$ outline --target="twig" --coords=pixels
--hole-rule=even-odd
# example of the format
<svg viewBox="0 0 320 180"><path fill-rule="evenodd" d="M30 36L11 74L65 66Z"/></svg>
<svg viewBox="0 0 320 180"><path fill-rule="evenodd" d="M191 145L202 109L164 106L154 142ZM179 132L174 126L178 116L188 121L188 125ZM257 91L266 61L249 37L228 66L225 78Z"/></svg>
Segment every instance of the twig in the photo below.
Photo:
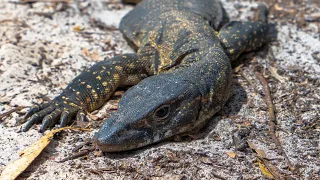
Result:
<svg viewBox="0 0 320 180"><path fill-rule="evenodd" d="M123 2L120 0L118 1L106 1L108 2L104 1L102 2L107 5L110 4L119 4Z"/></svg>
<svg viewBox="0 0 320 180"><path fill-rule="evenodd" d="M102 35L106 35L106 33L104 32L94 32L84 31L80 31L77 33L82 34L90 35L93 34Z"/></svg>
<svg viewBox="0 0 320 180"><path fill-rule="evenodd" d="M45 18L53 19L53 17L54 13L52 12L34 12L33 14L40 16L47 17Z"/></svg>
<svg viewBox="0 0 320 180"><path fill-rule="evenodd" d="M213 172L211 172L214 177L219 179L222 180L226 180L226 178L224 178L221 176Z"/></svg>
<svg viewBox="0 0 320 180"><path fill-rule="evenodd" d="M50 3L50 2L55 3L63 2L65 3L69 3L72 1L70 0L21 0L19 1L8 1L9 3L18 4L22 4L33 3L37 2Z"/></svg>
<svg viewBox="0 0 320 180"><path fill-rule="evenodd" d="M85 141L79 145L75 146L72 151L74 154L76 152L85 146L87 146L91 144L92 144L93 140L91 139L85 139L87 140L83 140ZM92 147L91 145L90 147Z"/></svg>
<svg viewBox="0 0 320 180"><path fill-rule="evenodd" d="M105 178L104 178L101 170L95 169L89 169L88 171L91 173L93 173L99 176L101 178L99 179L105 180Z"/></svg>
<svg viewBox="0 0 320 180"><path fill-rule="evenodd" d="M0 26L13 27L22 27L26 28L26 27L30 28L30 26L24 21L20 21L16 19L4 19L6 20L1 20L0 22ZM14 25L2 25L3 23L7 23L10 22L14 23Z"/></svg>
<svg viewBox="0 0 320 180"><path fill-rule="evenodd" d="M95 147L90 147L90 148L82 150L77 153L71 155L57 162L63 163L61 162L63 162L74 159L87 155L91 152L95 150L97 148Z"/></svg>
<svg viewBox="0 0 320 180"><path fill-rule="evenodd" d="M266 80L261 73L257 72L255 72L255 75L259 80L262 85L265 92L265 98L267 106L269 117L269 124L268 122L269 128L269 133L273 140L276 145L277 148L280 153L285 159L286 163L287 163L290 170L290 171L294 171L295 169L295 168L290 161L288 157L284 151L281 144L279 140L275 134L276 129L275 127L276 119L274 111L274 105L273 105L269 87L267 82Z"/></svg>
<svg viewBox="0 0 320 180"><path fill-rule="evenodd" d="M119 1L114 0L113 1L103 2L106 4L116 4L121 3L132 4L136 4L142 1L143 0L117 0Z"/></svg>
<svg viewBox="0 0 320 180"><path fill-rule="evenodd" d="M9 111L2 114L0 114L0 121L2 121L2 119L8 116L9 116L14 112L20 111L21 110L25 108L24 106L18 106L13 109L9 110Z"/></svg>

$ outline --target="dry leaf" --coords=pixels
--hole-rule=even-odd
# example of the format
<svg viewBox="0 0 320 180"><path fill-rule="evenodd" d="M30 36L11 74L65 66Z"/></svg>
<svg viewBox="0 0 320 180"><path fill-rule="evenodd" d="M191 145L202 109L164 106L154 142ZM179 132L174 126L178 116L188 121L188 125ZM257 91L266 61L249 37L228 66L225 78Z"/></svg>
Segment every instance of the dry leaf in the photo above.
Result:
<svg viewBox="0 0 320 180"><path fill-rule="evenodd" d="M241 72L239 71L243 68L243 64L240 65L235 68L234 69L235 74L236 73Z"/></svg>
<svg viewBox="0 0 320 180"><path fill-rule="evenodd" d="M173 152L169 151L167 151L167 153L168 157L172 160L176 160L177 157L176 156Z"/></svg>
<svg viewBox="0 0 320 180"><path fill-rule="evenodd" d="M250 148L254 150L258 155L258 156L262 158L266 158L266 155L264 151L260 149L257 148L252 142L248 141L247 142Z"/></svg>
<svg viewBox="0 0 320 180"><path fill-rule="evenodd" d="M283 11L283 8L279 6L280 5L276 3L274 6L274 9L277 11Z"/></svg>
<svg viewBox="0 0 320 180"><path fill-rule="evenodd" d="M74 32L78 32L83 30L84 29L80 26L74 26L73 29Z"/></svg>
<svg viewBox="0 0 320 180"><path fill-rule="evenodd" d="M285 83L286 79L278 74L277 71L278 70L274 67L269 67L269 71L271 72L272 76L282 83Z"/></svg>
<svg viewBox="0 0 320 180"><path fill-rule="evenodd" d="M225 152L225 154L226 154L230 157L234 159L236 157L236 153L232 152Z"/></svg>
<svg viewBox="0 0 320 180"><path fill-rule="evenodd" d="M93 61L101 61L102 59L100 55L99 57L99 54L95 52L89 52L86 48L82 48L81 53L83 56L87 57Z"/></svg>
<svg viewBox="0 0 320 180"><path fill-rule="evenodd" d="M81 54L84 56L87 56L88 54L88 52L86 48L82 48L81 50Z"/></svg>
<svg viewBox="0 0 320 180"><path fill-rule="evenodd" d="M88 54L88 57L93 61L101 61L102 59L99 55L99 54L95 52L92 52Z"/></svg>
<svg viewBox="0 0 320 180"><path fill-rule="evenodd" d="M43 136L37 141L31 145L29 146L19 153L20 158L6 166L6 167L2 172L0 178L0 180L12 180L18 177L32 162L42 151L51 141L52 137L58 132L68 129L75 130L85 130L83 129L76 128L70 127L63 127L65 128L61 128L54 130L50 131L49 133Z"/></svg>
<svg viewBox="0 0 320 180"><path fill-rule="evenodd" d="M275 179L279 180L283 180L285 179L281 174L279 169L275 166L271 164L271 163L264 159L259 159L259 162L261 162L265 168L266 168L269 173L271 173L274 178Z"/></svg>
<svg viewBox="0 0 320 180"><path fill-rule="evenodd" d="M201 157L200 161L205 164L212 165L212 160L210 158L206 157Z"/></svg>
<svg viewBox="0 0 320 180"><path fill-rule="evenodd" d="M261 172L264 177L265 175L265 177L270 179L274 179L274 177L271 172L267 169L261 161L258 161L258 164Z"/></svg>

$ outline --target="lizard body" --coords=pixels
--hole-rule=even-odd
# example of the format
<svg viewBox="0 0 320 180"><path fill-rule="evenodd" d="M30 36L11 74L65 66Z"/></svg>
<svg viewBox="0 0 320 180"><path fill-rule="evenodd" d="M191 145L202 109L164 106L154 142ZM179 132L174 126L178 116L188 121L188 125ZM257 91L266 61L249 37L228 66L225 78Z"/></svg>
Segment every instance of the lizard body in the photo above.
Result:
<svg viewBox="0 0 320 180"><path fill-rule="evenodd" d="M33 124L42 122L41 132L59 122L61 127L69 124L76 115L76 120L85 120L85 114L101 107L119 86L135 85L124 94L120 101L118 110L106 120L94 138L101 150L108 152L130 150L160 141L174 136L186 134L200 129L212 116L222 108L230 96L231 86L231 61L235 60L241 53L257 49L267 42L266 34L268 26L267 19L268 9L263 5L259 5L259 14L257 20L244 22L230 21L219 0L143 0L136 7L123 18L120 24L120 29L124 36L138 53L126 54L102 61L83 72L72 81L61 94L50 102L33 108L26 114L26 118L30 118L23 131L27 131Z"/></svg>

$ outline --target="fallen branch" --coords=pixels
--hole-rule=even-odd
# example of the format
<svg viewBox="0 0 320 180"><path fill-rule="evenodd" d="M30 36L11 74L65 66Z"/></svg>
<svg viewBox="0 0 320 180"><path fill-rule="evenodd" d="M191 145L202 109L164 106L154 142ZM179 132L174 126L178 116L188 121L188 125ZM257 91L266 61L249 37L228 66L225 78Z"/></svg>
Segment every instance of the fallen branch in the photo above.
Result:
<svg viewBox="0 0 320 180"><path fill-rule="evenodd" d="M295 169L295 168L290 161L288 157L284 151L280 142L275 133L276 129L275 125L276 121L276 119L274 111L274 105L273 105L269 87L267 82L266 80L261 73L257 72L255 72L255 75L259 80L262 86L265 93L265 98L269 116L269 123L268 121L269 129L269 133L273 140L277 148L280 153L285 159L286 163L287 163L290 170L290 171L294 171Z"/></svg>
<svg viewBox="0 0 320 180"><path fill-rule="evenodd" d="M57 162L61 163L69 160L71 160L76 159L80 157L86 156L87 155L91 152L97 149L95 148L97 147L91 147L87 149L84 149L67 157Z"/></svg>
<svg viewBox="0 0 320 180"><path fill-rule="evenodd" d="M43 150L52 140L54 135L59 132L65 130L71 129L72 130L82 130L78 128L66 127L65 127L63 128L56 129L51 131L23 150L19 153L20 158L8 164L1 173L0 178L0 180L13 180L17 178L34 160L37 156L38 157Z"/></svg>
<svg viewBox="0 0 320 180"><path fill-rule="evenodd" d="M3 118L10 116L13 112L16 112L21 110L25 108L24 106L18 106L13 109L9 110L9 111L2 114L0 114L0 122L1 122Z"/></svg>
<svg viewBox="0 0 320 180"><path fill-rule="evenodd" d="M69 3L72 1L70 0L21 0L19 1L8 1L9 3L18 4L22 4L33 3L37 2L48 3L61 3L59 2Z"/></svg>

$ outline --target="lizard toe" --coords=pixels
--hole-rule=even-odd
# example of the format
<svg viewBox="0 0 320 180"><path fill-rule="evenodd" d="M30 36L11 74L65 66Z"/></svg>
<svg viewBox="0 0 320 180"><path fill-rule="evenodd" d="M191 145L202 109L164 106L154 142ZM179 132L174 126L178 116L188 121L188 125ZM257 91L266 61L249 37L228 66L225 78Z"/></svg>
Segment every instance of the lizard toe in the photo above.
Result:
<svg viewBox="0 0 320 180"><path fill-rule="evenodd" d="M50 103L45 103L41 104L38 104L29 109L25 116L24 115L24 119L28 119L30 117L34 114L48 107L49 107Z"/></svg>
<svg viewBox="0 0 320 180"><path fill-rule="evenodd" d="M29 119L24 127L22 131L25 132L29 130L32 126L33 125L41 122L41 121L47 114L51 113L54 109L54 107L50 106L48 107L43 109L38 112L34 113ZM32 107L31 111L33 109Z"/></svg>
<svg viewBox="0 0 320 180"><path fill-rule="evenodd" d="M62 114L60 120L60 127L64 127L68 125L68 123L69 125L72 119L76 114L78 110L76 109L72 109L74 110L65 110Z"/></svg>
<svg viewBox="0 0 320 180"><path fill-rule="evenodd" d="M42 133L43 132L48 128L51 128L52 127L58 122L61 115L61 110L59 109L55 109L54 111L44 117L42 121L42 125L39 131L40 132Z"/></svg>

